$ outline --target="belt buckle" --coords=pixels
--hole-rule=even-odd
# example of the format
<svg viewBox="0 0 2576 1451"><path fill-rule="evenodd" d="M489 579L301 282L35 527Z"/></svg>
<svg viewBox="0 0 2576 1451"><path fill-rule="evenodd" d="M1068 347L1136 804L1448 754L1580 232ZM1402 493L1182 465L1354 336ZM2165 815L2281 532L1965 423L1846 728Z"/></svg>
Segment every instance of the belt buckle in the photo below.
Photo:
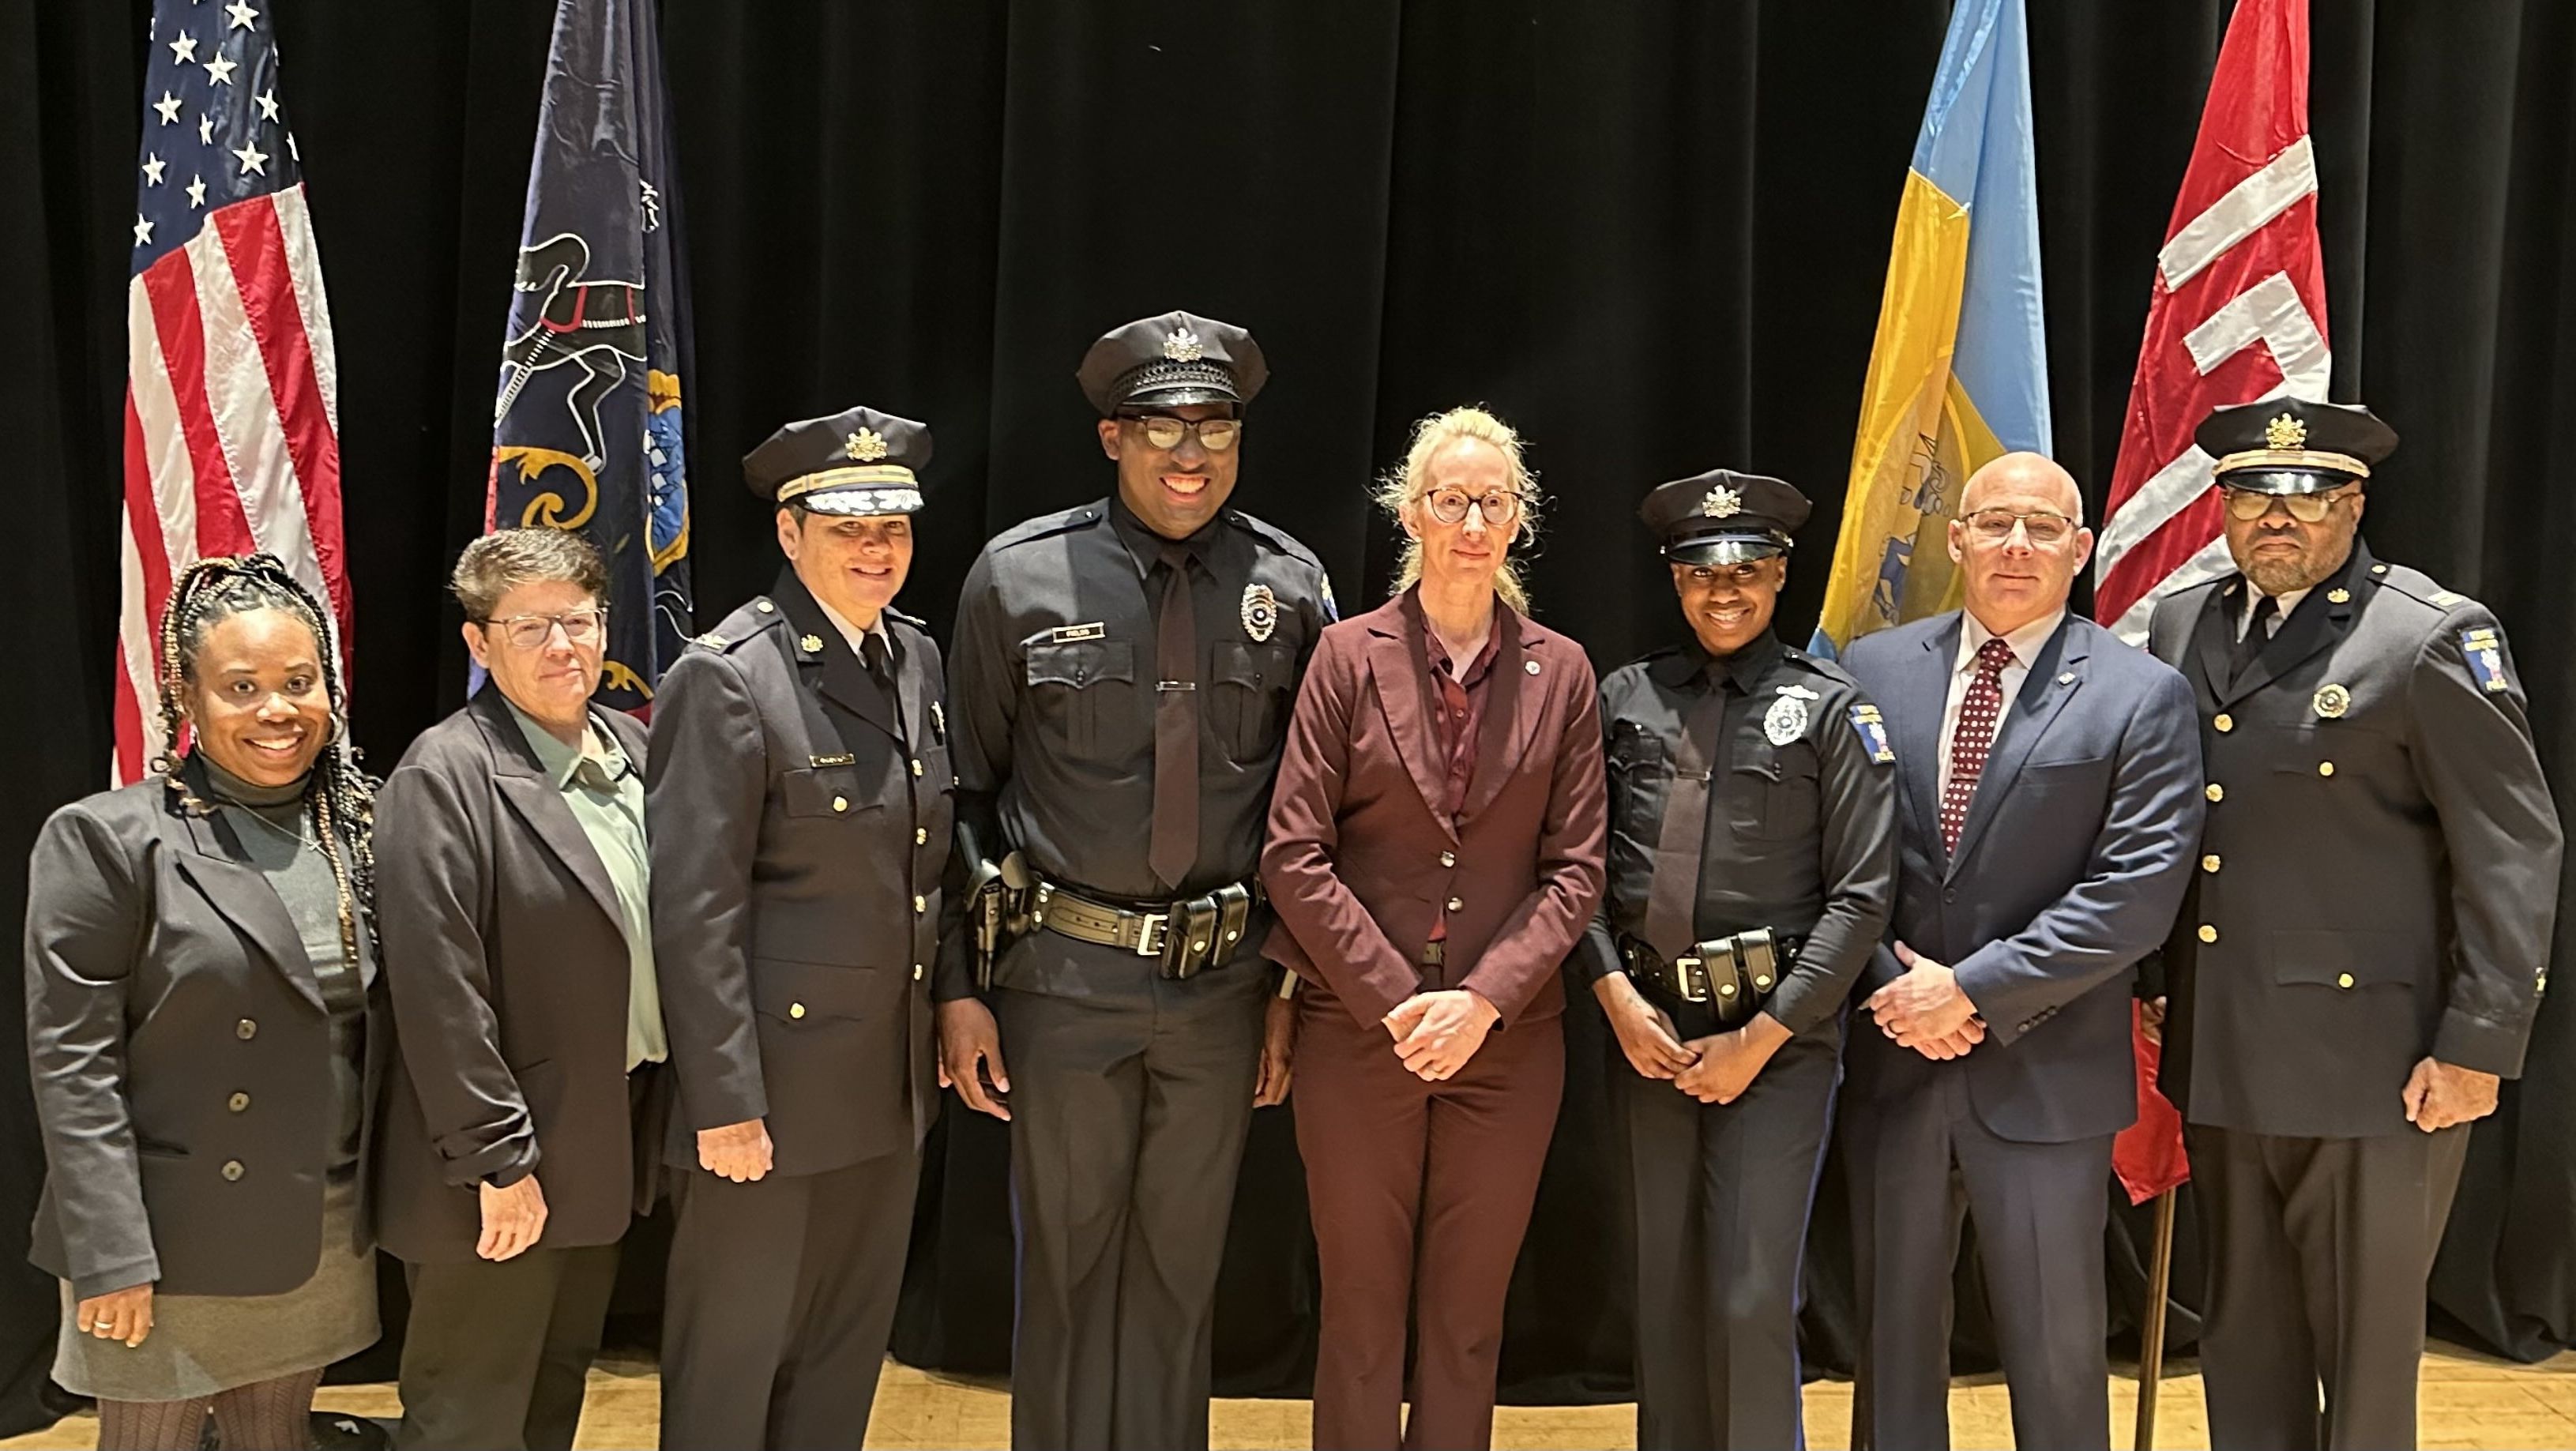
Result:
<svg viewBox="0 0 2576 1451"><path fill-rule="evenodd" d="M1706 1003L1709 999L1709 988L1704 959L1695 953L1687 953L1672 959L1675 979L1673 988L1683 1000L1694 1003Z"/></svg>
<svg viewBox="0 0 2576 1451"><path fill-rule="evenodd" d="M1170 914L1168 910L1139 914L1140 925L1133 951L1139 957L1157 957L1163 954L1167 938Z"/></svg>

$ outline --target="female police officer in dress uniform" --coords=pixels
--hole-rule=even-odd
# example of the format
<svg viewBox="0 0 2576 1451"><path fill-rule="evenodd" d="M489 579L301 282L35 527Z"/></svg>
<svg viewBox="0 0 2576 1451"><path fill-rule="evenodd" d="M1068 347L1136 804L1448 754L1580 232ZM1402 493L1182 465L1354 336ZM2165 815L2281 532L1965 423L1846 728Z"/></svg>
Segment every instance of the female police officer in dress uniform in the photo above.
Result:
<svg viewBox="0 0 2576 1451"><path fill-rule="evenodd" d="M342 692L320 605L273 556L200 560L174 583L161 632L162 722L174 749L183 720L194 740L146 781L71 803L48 820L31 858L26 950L29 1054L48 1170L30 1258L65 1282L55 1380L100 1402L103 1448L197 1447L211 1408L227 1447L308 1446L310 1398L325 1366L377 1339L375 1272L358 1172L383 999L370 930L372 794L340 741Z"/></svg>
<svg viewBox="0 0 2576 1451"><path fill-rule="evenodd" d="M1625 1075L1639 1256L1636 1332L1640 1447L1774 1448L1799 1444L1801 1403L1795 1325L1802 1246L1836 1091L1844 998L1884 931L1896 876L1895 760L1875 708L1840 667L1779 643L1770 630L1793 533L1811 507L1788 483L1720 470L1656 488L1640 514L1659 534L1693 641L1621 667L1600 688L1611 798L1608 896L1571 964L1601 1002L1634 1076Z"/></svg>

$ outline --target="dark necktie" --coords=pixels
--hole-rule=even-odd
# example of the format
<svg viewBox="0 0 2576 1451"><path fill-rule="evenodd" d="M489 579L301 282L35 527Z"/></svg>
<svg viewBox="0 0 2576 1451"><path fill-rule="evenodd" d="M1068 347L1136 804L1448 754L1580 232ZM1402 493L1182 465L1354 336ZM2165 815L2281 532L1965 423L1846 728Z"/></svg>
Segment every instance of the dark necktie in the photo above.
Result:
<svg viewBox="0 0 2576 1451"><path fill-rule="evenodd" d="M1675 761L1657 842L1643 930L1644 939L1666 963L1683 954L1696 941L1695 918L1706 829L1711 776L1727 693L1724 683L1713 682L1686 714L1681 738L1674 743Z"/></svg>
<svg viewBox="0 0 2576 1451"><path fill-rule="evenodd" d="M898 722L903 719L902 704L895 680L887 642L881 635L870 631L862 636L861 656L865 666L874 681L884 693Z"/></svg>
<svg viewBox="0 0 2576 1451"><path fill-rule="evenodd" d="M2231 657L2230 672L2231 685L2246 674L2271 637L2270 624L2278 612L2278 599L2272 595L2265 594L2258 596L2246 629L2236 645Z"/></svg>
<svg viewBox="0 0 2576 1451"><path fill-rule="evenodd" d="M1992 747L2002 709L2001 672L2013 659L2012 647L1999 635L1981 644L1976 659L1976 672L1964 695L1951 746L1951 774L1940 803L1940 822L1946 852L1954 853L1980 778Z"/></svg>
<svg viewBox="0 0 2576 1451"><path fill-rule="evenodd" d="M1163 544L1159 564L1162 580L1157 619L1155 738L1153 809L1148 864L1165 886L1178 890L1196 862L1199 833L1199 715L1197 693L1197 637L1188 573L1189 551L1176 541Z"/></svg>

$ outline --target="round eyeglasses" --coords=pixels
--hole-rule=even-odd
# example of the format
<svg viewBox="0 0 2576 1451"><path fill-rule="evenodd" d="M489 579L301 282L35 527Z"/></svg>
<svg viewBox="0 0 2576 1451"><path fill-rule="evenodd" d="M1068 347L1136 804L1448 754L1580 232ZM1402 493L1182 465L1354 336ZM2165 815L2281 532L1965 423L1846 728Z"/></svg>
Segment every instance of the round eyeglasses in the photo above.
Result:
<svg viewBox="0 0 2576 1451"><path fill-rule="evenodd" d="M1516 490L1499 488L1474 497L1457 488L1440 488L1432 490L1424 496L1425 507L1434 519L1443 524L1456 525L1465 521L1471 508L1480 512L1486 525L1497 529L1510 525L1521 513L1524 503L1523 496Z"/></svg>

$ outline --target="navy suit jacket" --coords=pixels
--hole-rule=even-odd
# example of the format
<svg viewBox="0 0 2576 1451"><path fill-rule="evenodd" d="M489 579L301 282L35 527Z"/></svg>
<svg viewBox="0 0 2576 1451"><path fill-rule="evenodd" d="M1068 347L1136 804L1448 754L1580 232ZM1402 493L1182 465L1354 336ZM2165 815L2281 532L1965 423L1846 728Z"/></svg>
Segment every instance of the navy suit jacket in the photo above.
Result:
<svg viewBox="0 0 2576 1451"><path fill-rule="evenodd" d="M2180 673L2071 612L2043 646L2001 726L1953 854L1943 850L1938 811L1941 725L1964 623L1954 612L1868 635L1849 646L1843 663L1879 704L1899 759L1902 849L1890 939L1949 966L1987 1024L1985 1040L1963 1058L1940 1063L1896 1044L1868 1024L1854 1025L1847 1056L1848 1089L1857 1104L1934 1090L1942 1073L1963 1075L1980 1121L2001 1139L2063 1143L2115 1132L2134 1121L2137 1105L2130 1008L2136 963L2161 944L2184 894L2202 824L2202 766L2193 694ZM1854 996L1860 1001L1903 971L1889 946L1881 945Z"/></svg>

